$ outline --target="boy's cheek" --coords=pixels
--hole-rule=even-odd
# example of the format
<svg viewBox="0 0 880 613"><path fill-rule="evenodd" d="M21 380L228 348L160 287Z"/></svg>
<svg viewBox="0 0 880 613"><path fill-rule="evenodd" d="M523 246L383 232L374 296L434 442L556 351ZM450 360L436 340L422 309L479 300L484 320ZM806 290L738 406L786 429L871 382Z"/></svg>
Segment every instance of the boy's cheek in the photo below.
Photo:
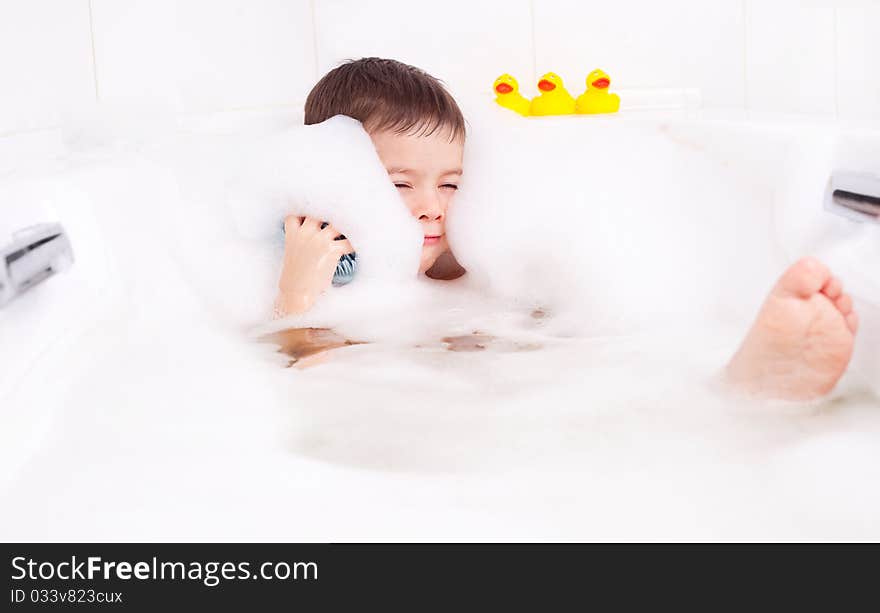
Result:
<svg viewBox="0 0 880 613"><path fill-rule="evenodd" d="M397 190L400 195L410 214L415 215L415 206L416 204L411 197L408 190L404 189L405 190Z"/></svg>

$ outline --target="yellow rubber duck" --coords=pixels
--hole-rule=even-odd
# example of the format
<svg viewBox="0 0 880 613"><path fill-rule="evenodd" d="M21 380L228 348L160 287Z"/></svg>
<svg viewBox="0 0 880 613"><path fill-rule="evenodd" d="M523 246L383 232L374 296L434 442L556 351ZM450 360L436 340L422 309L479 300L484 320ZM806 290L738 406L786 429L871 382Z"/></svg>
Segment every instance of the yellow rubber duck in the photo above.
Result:
<svg viewBox="0 0 880 613"><path fill-rule="evenodd" d="M493 85L493 90L497 96L495 100L500 106L514 111L523 116L529 116L530 104L529 100L522 96L519 92L518 82L512 75L505 73L496 79Z"/></svg>
<svg viewBox="0 0 880 613"><path fill-rule="evenodd" d="M618 95L608 91L611 81L609 75L600 69L595 69L586 77L586 90L576 99L576 114L593 114L614 113L618 112L620 105L620 99Z"/></svg>
<svg viewBox="0 0 880 613"><path fill-rule="evenodd" d="M564 87L561 77L554 73L549 72L542 76L538 83L538 87L542 92L532 100L530 106L530 115L536 116L557 115L571 114L575 112L575 100Z"/></svg>

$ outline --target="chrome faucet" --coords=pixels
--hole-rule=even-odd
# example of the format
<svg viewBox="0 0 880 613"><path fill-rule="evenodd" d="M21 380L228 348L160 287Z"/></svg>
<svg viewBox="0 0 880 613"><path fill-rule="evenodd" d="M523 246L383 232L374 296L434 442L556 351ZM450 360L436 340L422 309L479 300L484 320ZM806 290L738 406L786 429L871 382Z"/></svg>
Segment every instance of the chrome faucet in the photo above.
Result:
<svg viewBox="0 0 880 613"><path fill-rule="evenodd" d="M73 262L73 252L69 239L62 226L57 223L44 223L28 227L13 234L12 243L0 249L0 307L18 295L56 273L68 269Z"/></svg>
<svg viewBox="0 0 880 613"><path fill-rule="evenodd" d="M825 202L826 208L836 212L856 221L867 221L880 222L880 175L852 172L834 172L829 180L826 191Z"/></svg>

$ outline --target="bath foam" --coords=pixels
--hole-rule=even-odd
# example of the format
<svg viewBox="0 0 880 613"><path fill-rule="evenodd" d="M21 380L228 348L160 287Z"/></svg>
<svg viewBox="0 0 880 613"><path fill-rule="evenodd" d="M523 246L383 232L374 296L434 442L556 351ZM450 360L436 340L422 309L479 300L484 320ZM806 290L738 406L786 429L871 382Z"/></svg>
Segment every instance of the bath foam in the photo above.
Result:
<svg viewBox="0 0 880 613"><path fill-rule="evenodd" d="M399 330L401 343L385 342L339 349L326 364L304 371L287 369L274 347L247 342L238 326L218 325L207 314L218 308L239 324L264 318L272 307L255 290L273 287L278 259L267 240L245 238L223 204L228 193L219 178L234 171L236 143L226 137L179 144L183 167L191 164L193 176L178 176L179 192L153 168L123 174L95 168L83 189L89 196L101 232L91 246L103 249L123 290L123 305L95 296L93 314L100 320L78 343L52 349L3 400L3 410L25 416L57 412L48 437L2 496L17 503L0 507L2 537L23 540L488 540L877 539L880 534L878 480L880 423L876 399L851 395L810 408L760 402L746 412L743 400L721 397L705 384L726 360L745 329L695 326L665 327L654 336L562 338L557 316L533 317L525 301L485 299L489 287L501 294L544 297L544 290L507 272L506 261L470 257L496 251L495 235L485 228L466 255L474 273L450 284L389 282L396 301L392 309L377 296L375 308L362 300L381 293L378 281L328 291L313 313L315 320L363 328L382 340ZM740 225L714 224L712 242L737 255L718 275L739 292L729 304L746 306L749 318L779 268L763 258L772 199L750 185L761 198L712 199L711 215L726 213L720 204L739 204ZM500 338L479 351L447 352L440 336L496 331ZM579 275L569 291L553 287L546 272L541 280L562 305L579 303ZM561 246L528 237L538 271ZM593 294L602 307L605 292L646 292L625 279ZM722 165L702 162L692 168L712 172L705 180L726 185ZM560 164L593 141L570 138L569 148L554 153ZM669 132L639 124L661 152ZM631 131L625 121L580 123L601 137L604 124ZM633 155L632 177L656 176L640 166L655 159ZM697 144L719 138L709 125L694 128ZM602 260L596 274L616 273L619 262ZM516 218L528 221L531 210L516 200ZM509 338L543 345L510 349ZM630 186L620 206L636 207ZM680 229L659 224L656 231L677 236ZM697 160L676 149L665 150L683 161ZM611 232L619 210L605 211ZM669 308L655 302L620 308ZM731 247L725 232L744 242Z"/></svg>
<svg viewBox="0 0 880 613"><path fill-rule="evenodd" d="M470 273L462 283L487 299L504 298L503 308L514 313L538 309L549 315L547 327L560 335L627 333L675 319L705 318L726 310L748 318L782 265L768 266L773 250L768 234L770 208L743 204L756 199L754 190L719 160L670 133L669 127L655 122L580 121L575 130L570 117L514 122L502 113L463 102L470 121L463 181L448 214L447 234L453 249ZM287 214L298 213L326 219L353 241L361 265L355 283L326 291L311 314L293 319L299 325L354 328L371 339L393 313L433 312L431 292L415 280L421 232L392 187L367 134L358 122L341 116L313 126L299 126L265 138L199 142L191 158L200 160L203 176L196 180L190 163L178 175L189 203L178 208L191 218L178 226L202 227L210 239L199 247L212 251L241 279L251 300L237 304L221 274L209 283L214 304L227 304L237 321L253 323L267 319L283 251L277 239L277 223ZM209 261L214 257L185 245L191 259ZM208 187L218 174L229 177L221 186ZM739 236L750 236L749 248L744 250Z"/></svg>
<svg viewBox="0 0 880 613"><path fill-rule="evenodd" d="M358 253L358 277L363 279L400 280L412 279L418 269L422 232L401 201L360 122L345 116L336 116L320 124L301 126L262 140L245 150L247 160L229 183L229 210L242 237L269 241L277 240L278 224L285 216L293 214L315 217L331 223L351 241Z"/></svg>
<svg viewBox="0 0 880 613"><path fill-rule="evenodd" d="M266 135L202 134L181 137L172 148L154 153L174 168L180 193L178 203L169 207L178 260L205 298L206 305L239 328L266 323L271 317L284 248L277 229L285 216L292 214L311 216L329 221L350 239L358 254L358 270L355 280L347 286L330 288L317 303L339 303L349 309L337 318L319 324L329 326L358 317L363 308L374 304L379 311L386 310L415 284L423 235L397 194L360 122L340 115L317 125L292 127ZM312 325L314 319L291 318L287 325Z"/></svg>
<svg viewBox="0 0 880 613"><path fill-rule="evenodd" d="M514 122L493 110L477 107L466 110L472 122L465 154L465 177L449 217L449 240L460 261L478 281L519 303L531 304L566 318L573 334L596 334L627 332L680 318L693 319L715 314L726 305L755 303L770 284L767 262L773 260L773 245L765 232L771 211L748 203L753 198L752 188L717 160L670 137L664 126L656 121L584 120L580 118L551 118ZM741 235L750 237L749 249L743 249Z"/></svg>

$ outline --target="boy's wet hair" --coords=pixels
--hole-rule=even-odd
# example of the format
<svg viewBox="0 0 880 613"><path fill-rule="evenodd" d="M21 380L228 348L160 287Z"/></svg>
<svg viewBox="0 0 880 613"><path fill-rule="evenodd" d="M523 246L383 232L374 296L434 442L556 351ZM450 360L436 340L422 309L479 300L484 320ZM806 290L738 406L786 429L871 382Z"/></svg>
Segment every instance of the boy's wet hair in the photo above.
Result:
<svg viewBox="0 0 880 613"><path fill-rule="evenodd" d="M345 115L360 121L368 132L391 131L398 133L425 136L441 130L449 133L450 141L464 138L466 131L464 117L455 100L438 79L419 69L395 60L370 57L346 62L327 73L309 93L305 106L305 125L319 123L335 115Z"/></svg>

